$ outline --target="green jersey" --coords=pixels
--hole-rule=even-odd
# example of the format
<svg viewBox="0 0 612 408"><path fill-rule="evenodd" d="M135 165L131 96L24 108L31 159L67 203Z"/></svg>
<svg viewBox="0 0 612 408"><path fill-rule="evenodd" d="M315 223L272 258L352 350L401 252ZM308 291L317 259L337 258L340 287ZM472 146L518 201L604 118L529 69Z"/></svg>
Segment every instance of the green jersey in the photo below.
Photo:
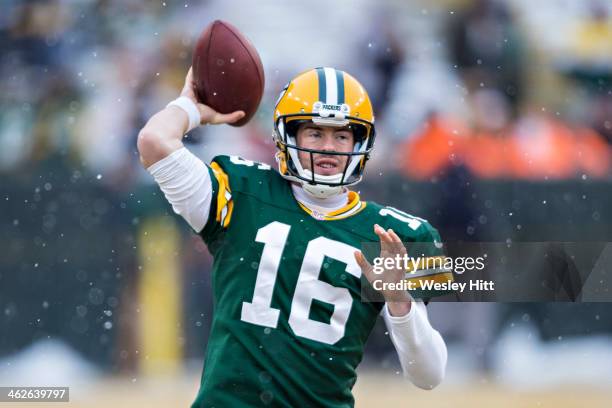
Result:
<svg viewBox="0 0 612 408"><path fill-rule="evenodd" d="M295 200L289 183L268 165L242 159L236 156L217 156L208 168L213 182L213 197L209 219L201 234L214 257L212 276L214 313L200 390L193 407L289 406L350 407L355 403L351 391L356 379L356 367L360 363L366 341L382 308L382 303L362 302L361 297L361 272L353 255L366 242L379 242L373 231L374 223L393 230L406 242L439 242L438 233L425 221L392 208L360 200L358 194L349 191L349 203L343 208L327 215L315 214ZM432 243L430 255L440 254L440 250Z"/></svg>

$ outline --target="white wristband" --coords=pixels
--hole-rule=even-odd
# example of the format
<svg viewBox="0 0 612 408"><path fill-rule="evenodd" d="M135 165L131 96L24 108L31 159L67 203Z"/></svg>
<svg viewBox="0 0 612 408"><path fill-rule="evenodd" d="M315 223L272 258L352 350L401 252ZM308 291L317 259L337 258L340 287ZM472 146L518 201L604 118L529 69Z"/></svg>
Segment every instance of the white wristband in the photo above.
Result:
<svg viewBox="0 0 612 408"><path fill-rule="evenodd" d="M176 106L180 108L186 112L188 116L189 120L189 127L187 131L188 132L195 128L199 126L201 121L201 116L199 111L196 105L193 100L188 97L184 96L180 96L180 97L170 102L166 107L172 106Z"/></svg>

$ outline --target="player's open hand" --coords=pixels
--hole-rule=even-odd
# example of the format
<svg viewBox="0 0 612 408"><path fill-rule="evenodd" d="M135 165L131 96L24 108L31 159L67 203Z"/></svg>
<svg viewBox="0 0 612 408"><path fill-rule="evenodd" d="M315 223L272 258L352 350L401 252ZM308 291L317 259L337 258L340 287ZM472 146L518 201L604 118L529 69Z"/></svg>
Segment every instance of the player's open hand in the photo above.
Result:
<svg viewBox="0 0 612 408"><path fill-rule="evenodd" d="M374 227L375 234L379 237L381 250L380 256L383 260L387 258L392 258L394 262L387 262L395 267L391 268L383 268L382 272L376 273L372 266L361 252L355 252L355 258L363 273L372 285L383 289L379 290L391 308L391 303L397 303L410 302L411 298L408 292L404 291L385 289L389 283L398 283L405 279L406 272L402 266L402 262L396 262L397 256L402 258L407 254L406 249L398 235L391 229L385 230L377 224ZM379 281L376 286L374 284L375 281ZM385 265L384 260L380 265Z"/></svg>
<svg viewBox="0 0 612 408"><path fill-rule="evenodd" d="M192 68L190 68L185 79L185 83L180 96L185 96L191 99L197 106L201 116L201 125L212 124L222 124L233 123L244 117L245 113L241 110L226 114L219 113L210 107L198 101L195 91L195 83L193 77Z"/></svg>

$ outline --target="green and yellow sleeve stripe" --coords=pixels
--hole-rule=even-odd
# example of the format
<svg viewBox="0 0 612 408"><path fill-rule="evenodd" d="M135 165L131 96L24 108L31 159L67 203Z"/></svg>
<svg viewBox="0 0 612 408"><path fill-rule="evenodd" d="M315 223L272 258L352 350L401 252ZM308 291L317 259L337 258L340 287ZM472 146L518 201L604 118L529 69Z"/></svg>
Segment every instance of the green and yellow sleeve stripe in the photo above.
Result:
<svg viewBox="0 0 612 408"><path fill-rule="evenodd" d="M210 166L218 184L218 190L216 198L216 210L215 219L223 228L227 228L229 226L234 206L231 191L229 184L229 179L227 174L216 162L212 162Z"/></svg>

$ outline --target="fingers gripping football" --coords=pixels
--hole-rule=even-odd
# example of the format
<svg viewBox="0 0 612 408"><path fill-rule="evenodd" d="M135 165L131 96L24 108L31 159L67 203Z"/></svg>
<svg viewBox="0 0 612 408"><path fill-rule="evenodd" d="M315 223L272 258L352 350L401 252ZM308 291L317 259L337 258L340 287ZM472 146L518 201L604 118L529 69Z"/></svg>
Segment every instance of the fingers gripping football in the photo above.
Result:
<svg viewBox="0 0 612 408"><path fill-rule="evenodd" d="M200 125L213 124L230 124L238 121L244 117L245 113L241 110L232 112L227 114L223 114L218 112L206 105L198 102L195 92L195 83L193 77L193 69L190 68L186 76L184 85L180 96L185 96L191 99L196 105L200 113L201 118Z"/></svg>

